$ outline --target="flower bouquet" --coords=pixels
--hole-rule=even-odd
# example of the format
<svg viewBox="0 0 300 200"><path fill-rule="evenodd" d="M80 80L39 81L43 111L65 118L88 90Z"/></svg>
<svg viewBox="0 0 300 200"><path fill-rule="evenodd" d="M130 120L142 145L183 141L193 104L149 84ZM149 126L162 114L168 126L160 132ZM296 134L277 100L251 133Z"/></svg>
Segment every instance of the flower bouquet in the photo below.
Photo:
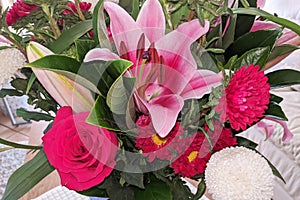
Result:
<svg viewBox="0 0 300 200"><path fill-rule="evenodd" d="M15 147L38 151L35 157L16 171L9 180L3 199L18 199L53 170L57 170L62 185L83 195L113 199L200 199L206 191L214 199L272 199L274 175L284 180L274 166L255 150L257 144L240 135L243 131L254 125L262 127L266 130L266 139L272 134L271 129L262 119L276 121L284 127L282 141L289 141L293 136L285 124L287 118L279 105L282 98L271 93L270 89L300 83L300 73L293 70L282 70L266 73L266 69L297 48L290 43L296 41L300 32L300 27L291 21L272 15L260 9L264 2L253 0L215 0L199 1L151 0L79 2L43 0L17 0L13 5L2 12L1 23L1 70L6 76L1 77L1 82L15 75L17 70L22 73L11 80L12 89L2 88L0 95L20 96L27 95L29 103L42 112L19 109L17 114L27 120L49 120L49 127L44 131L43 142L40 146L21 145L1 138L0 142ZM186 184L190 180L198 181L197 192L193 194Z"/></svg>

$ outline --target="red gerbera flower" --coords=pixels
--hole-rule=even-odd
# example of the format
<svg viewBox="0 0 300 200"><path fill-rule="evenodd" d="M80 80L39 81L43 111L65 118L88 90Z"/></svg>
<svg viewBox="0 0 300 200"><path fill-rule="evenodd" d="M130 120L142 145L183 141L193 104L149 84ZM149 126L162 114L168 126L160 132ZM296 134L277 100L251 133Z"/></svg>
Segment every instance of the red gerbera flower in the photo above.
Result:
<svg viewBox="0 0 300 200"><path fill-rule="evenodd" d="M22 17L29 15L30 13L38 8L37 6L28 4L23 1L25 0L17 0L8 11L6 15L6 22L8 26L11 26Z"/></svg>
<svg viewBox="0 0 300 200"><path fill-rule="evenodd" d="M225 90L224 91L225 95L220 98L220 104L216 107L216 111L221 113L220 119L223 123L224 121L229 120L231 127L237 131L241 129L245 130L249 124L250 125L259 120L263 115L268 106L270 99L270 92L269 94L270 86L268 83L268 78L265 76L263 71L259 71L260 67L252 65L248 66L243 66L243 67L236 71Z"/></svg>
<svg viewBox="0 0 300 200"><path fill-rule="evenodd" d="M63 14L66 15L72 14L72 12L73 11L73 13L77 13L77 9L76 8L75 3L71 2L71 3L66 4L66 6L72 9L72 11L69 10L67 9L64 10ZM79 6L82 12L88 12L91 7L92 4L87 2L81 2L80 1Z"/></svg>
<svg viewBox="0 0 300 200"><path fill-rule="evenodd" d="M206 145L202 146L203 143L205 139L205 137L203 133L196 133L196 135L193 141L190 146L185 152L183 155L182 155L171 164L170 167L173 168L175 173L180 175L184 177L192 177L198 174L199 174L203 173L206 167L206 163L207 163L211 155L209 147L209 145Z"/></svg>
<svg viewBox="0 0 300 200"><path fill-rule="evenodd" d="M237 144L237 140L236 137L234 137L232 132L231 129L223 127L221 123L217 121L213 121L214 131L208 129L208 127L205 128L206 132L207 131L210 138L211 142L212 143L214 152L220 151L221 150L227 147L235 146Z"/></svg>
<svg viewBox="0 0 300 200"><path fill-rule="evenodd" d="M202 174L206 168L206 164L211 157L211 145L213 145L212 151L219 151L227 147L233 146L237 144L236 139L233 135L230 129L222 127L219 122L214 121L214 131L208 130L206 125L207 134L208 134L212 143L210 144L206 137L205 137L204 133L200 132L196 133L195 137L193 141L187 150L176 160L169 166L174 169L175 174L180 174L184 177L192 177L198 174ZM184 143L185 142L181 142L177 144ZM186 140L185 138L180 140Z"/></svg>
<svg viewBox="0 0 300 200"><path fill-rule="evenodd" d="M158 158L162 160L170 160L172 157L174 152L169 151L170 146L172 145L171 142L174 141L175 135L176 137L178 136L184 132L183 127L177 122L174 127L168 135L167 137L163 138L162 138L158 135L153 127L150 116L143 115L138 118L138 119L136 123L138 132L138 136L136 138L136 146L137 148L142 150L145 157L148 157L149 162L151 162L156 158Z"/></svg>

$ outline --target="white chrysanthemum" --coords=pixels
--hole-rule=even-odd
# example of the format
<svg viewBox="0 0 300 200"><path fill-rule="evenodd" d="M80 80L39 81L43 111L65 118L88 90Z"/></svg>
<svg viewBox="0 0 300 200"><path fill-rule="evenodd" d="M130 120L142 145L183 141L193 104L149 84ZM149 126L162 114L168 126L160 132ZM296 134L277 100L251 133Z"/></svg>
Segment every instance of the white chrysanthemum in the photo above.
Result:
<svg viewBox="0 0 300 200"><path fill-rule="evenodd" d="M263 157L254 151L243 147L232 147L230 148L226 148L212 155L207 165L205 173L205 180L208 191L212 196L214 200L269 200L273 197L274 179L272 171L267 162Z"/></svg>
<svg viewBox="0 0 300 200"><path fill-rule="evenodd" d="M14 48L5 48L7 49L0 50L0 89L2 88L2 84L7 82L11 77L14 77L14 75L17 71L19 69L23 67L24 67L25 61L26 61L24 56L18 49Z"/></svg>

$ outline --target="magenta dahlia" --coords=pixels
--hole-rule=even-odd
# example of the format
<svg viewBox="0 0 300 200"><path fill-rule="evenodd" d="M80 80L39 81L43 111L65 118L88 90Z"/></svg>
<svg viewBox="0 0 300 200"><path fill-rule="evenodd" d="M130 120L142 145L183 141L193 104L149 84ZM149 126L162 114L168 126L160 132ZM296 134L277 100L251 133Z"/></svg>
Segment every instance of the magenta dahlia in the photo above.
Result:
<svg viewBox="0 0 300 200"><path fill-rule="evenodd" d="M25 0L17 0L8 11L6 15L6 22L8 26L11 26L22 17L29 15L30 13L38 8L37 6L28 4L23 1Z"/></svg>
<svg viewBox="0 0 300 200"><path fill-rule="evenodd" d="M260 119L263 115L268 106L270 99L270 92L269 94L270 86L268 83L268 78L265 76L263 71L259 71L261 67L252 65L246 66L246 65L236 71L229 83L224 91L224 95L220 99L220 104L214 109L218 112L221 112L220 120L223 122L229 120L231 127L236 130L245 130L247 126L252 124Z"/></svg>

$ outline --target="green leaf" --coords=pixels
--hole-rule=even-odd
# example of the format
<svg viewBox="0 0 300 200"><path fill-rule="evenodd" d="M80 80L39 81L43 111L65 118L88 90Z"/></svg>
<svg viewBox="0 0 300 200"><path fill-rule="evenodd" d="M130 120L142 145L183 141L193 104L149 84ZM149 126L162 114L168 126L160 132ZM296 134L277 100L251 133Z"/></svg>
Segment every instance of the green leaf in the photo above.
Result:
<svg viewBox="0 0 300 200"><path fill-rule="evenodd" d="M53 71L66 77L78 83L96 93L100 93L100 92L97 88L89 79L92 76L88 76L87 71L92 69L84 69L84 68L86 64L81 65L78 61L73 58L67 57L69 56L57 55L50 55L42 58L26 65L28 67L30 67L42 69ZM77 75L82 72L85 76L85 77ZM96 76L98 75L97 73Z"/></svg>
<svg viewBox="0 0 300 200"><path fill-rule="evenodd" d="M105 189L102 189L97 186L96 187L90 188L90 189L78 192L79 193L86 196L95 197L108 197L107 193Z"/></svg>
<svg viewBox="0 0 300 200"><path fill-rule="evenodd" d="M26 90L26 94L28 94L32 87L32 86L34 83L36 79L36 77L34 73L32 73L29 80L28 81L27 87Z"/></svg>
<svg viewBox="0 0 300 200"><path fill-rule="evenodd" d="M131 62L126 60L120 59L121 60L107 61L98 61L100 60L88 62L82 64L79 71L76 73L80 76L84 78L90 82L97 87L100 92L101 95L106 98L107 94L109 90L116 81L120 79L120 78L125 72L132 64Z"/></svg>
<svg viewBox="0 0 300 200"><path fill-rule="evenodd" d="M281 175L279 171L277 169L264 155L259 152L260 151L255 150L256 152L257 153L261 155L265 160L266 158L266 162L267 161L269 165L272 170L273 174L279 178L286 184L285 180L284 179Z"/></svg>
<svg viewBox="0 0 300 200"><path fill-rule="evenodd" d="M35 121L45 120L46 121L50 121L54 119L54 117L48 114L39 112L29 111L28 111L23 108L18 108L16 112L17 116L21 117L26 121L34 120Z"/></svg>
<svg viewBox="0 0 300 200"><path fill-rule="evenodd" d="M236 136L237 140L237 144L241 146L248 147L246 148L254 149L256 148L258 144L257 144L254 142L246 138L240 136Z"/></svg>
<svg viewBox="0 0 300 200"><path fill-rule="evenodd" d="M94 39L97 45L99 43L102 48L106 48L112 50L112 49L108 35L107 31L107 27L105 22L105 18L103 4L104 0L99 0L94 9L93 14L93 28L95 37Z"/></svg>
<svg viewBox="0 0 300 200"><path fill-rule="evenodd" d="M243 14L259 16L263 17L278 24L291 30L295 32L299 35L300 35L300 26L297 24L289 20L283 18L277 17L267 12L257 8L232 8L232 12L236 14Z"/></svg>
<svg viewBox="0 0 300 200"><path fill-rule="evenodd" d="M237 59L233 65L234 69L238 69L245 65L252 65L250 64L259 65L261 69L263 67L267 61L269 55L270 49L269 47L260 47L248 51L241 56L241 57Z"/></svg>
<svg viewBox="0 0 300 200"><path fill-rule="evenodd" d="M292 52L300 48L298 47L293 45L285 44L280 46L275 46L272 51L268 59L269 61L278 57Z"/></svg>
<svg viewBox="0 0 300 200"><path fill-rule="evenodd" d="M121 176L128 184L136 186L142 189L146 188L144 186L144 177L143 173L135 173L121 172Z"/></svg>
<svg viewBox="0 0 300 200"><path fill-rule="evenodd" d="M256 17L255 16L240 14L238 14L237 23L236 21L235 35L235 39L236 39L244 34L249 32L252 27ZM257 0L247 0L251 8L252 7L257 7ZM241 7L243 6L239 4L239 7Z"/></svg>
<svg viewBox="0 0 300 200"><path fill-rule="evenodd" d="M85 56L88 52L90 50L96 47L96 45L94 41L90 40L76 40L75 43L77 58L79 62L83 62Z"/></svg>
<svg viewBox="0 0 300 200"><path fill-rule="evenodd" d="M136 20L139 13L139 0L133 0L132 3L132 9L131 16L134 17L132 18Z"/></svg>
<svg viewBox="0 0 300 200"><path fill-rule="evenodd" d="M105 100L104 97L103 97L99 95L86 121L88 123L93 125L98 126L105 128L109 130L116 131L121 131L120 128L115 121L111 111L107 105Z"/></svg>
<svg viewBox="0 0 300 200"><path fill-rule="evenodd" d="M135 82L135 78L121 77L112 85L107 94L107 104L110 108L113 113L118 114L126 114L126 112L128 108L128 103L131 97Z"/></svg>
<svg viewBox="0 0 300 200"><path fill-rule="evenodd" d="M265 75L268 77L268 83L270 84L271 88L276 88L288 86L295 84L300 84L300 72L295 70L287 69L283 69L285 70L279 70L271 72Z"/></svg>
<svg viewBox="0 0 300 200"><path fill-rule="evenodd" d="M268 111L267 109L264 115L267 116L284 121L288 121L288 120L286 116L281 107L277 104L270 102L268 106Z"/></svg>
<svg viewBox="0 0 300 200"><path fill-rule="evenodd" d="M14 172L10 177L7 184L5 192L2 198L2 200L7 200L18 199L24 195L26 193L45 177L53 171L54 169L49 163L45 154L43 150L42 150L38 152L38 153L33 159L26 163Z"/></svg>
<svg viewBox="0 0 300 200"><path fill-rule="evenodd" d="M146 185L145 190L139 189L135 190L135 200L146 200L144 199L151 200L171 200L172 198L171 192L169 186L165 183L164 182L157 179L153 179L155 180L151 180L150 184Z"/></svg>
<svg viewBox="0 0 300 200"><path fill-rule="evenodd" d="M27 145L20 144L12 142L9 141L4 139L0 138L0 143L3 144L16 148L26 149L33 150L37 150L42 148L41 146L37 146Z"/></svg>
<svg viewBox="0 0 300 200"><path fill-rule="evenodd" d="M198 185L197 191L194 197L193 196L193 200L197 200L201 198L204 194L206 190L205 180L204 182L203 178L200 183Z"/></svg>
<svg viewBox="0 0 300 200"><path fill-rule="evenodd" d="M23 96L23 93L18 91L14 89L8 89L2 88L0 91L0 98L4 98L6 96Z"/></svg>
<svg viewBox="0 0 300 200"><path fill-rule="evenodd" d="M78 23L71 28L63 32L62 33L58 39L48 45L49 49L58 54L63 52L64 50L68 49L71 44L77 39L81 37L90 30L92 29L92 20L86 20L86 21Z"/></svg>
<svg viewBox="0 0 300 200"><path fill-rule="evenodd" d="M277 169L268 159L263 156L267 161L272 170L273 174L279 178L280 179L286 184L286 182L280 173Z"/></svg>
<svg viewBox="0 0 300 200"><path fill-rule="evenodd" d="M275 43L282 33L282 29L276 29L272 30L261 30L254 32L250 32L238 38L233 44L229 46L226 50L225 56L227 60L231 57L235 55L241 56L248 51L260 47L268 47L272 49Z"/></svg>
<svg viewBox="0 0 300 200"><path fill-rule="evenodd" d="M283 100L283 98L278 96L274 94L270 94L270 102L277 103L278 104L282 102Z"/></svg>

